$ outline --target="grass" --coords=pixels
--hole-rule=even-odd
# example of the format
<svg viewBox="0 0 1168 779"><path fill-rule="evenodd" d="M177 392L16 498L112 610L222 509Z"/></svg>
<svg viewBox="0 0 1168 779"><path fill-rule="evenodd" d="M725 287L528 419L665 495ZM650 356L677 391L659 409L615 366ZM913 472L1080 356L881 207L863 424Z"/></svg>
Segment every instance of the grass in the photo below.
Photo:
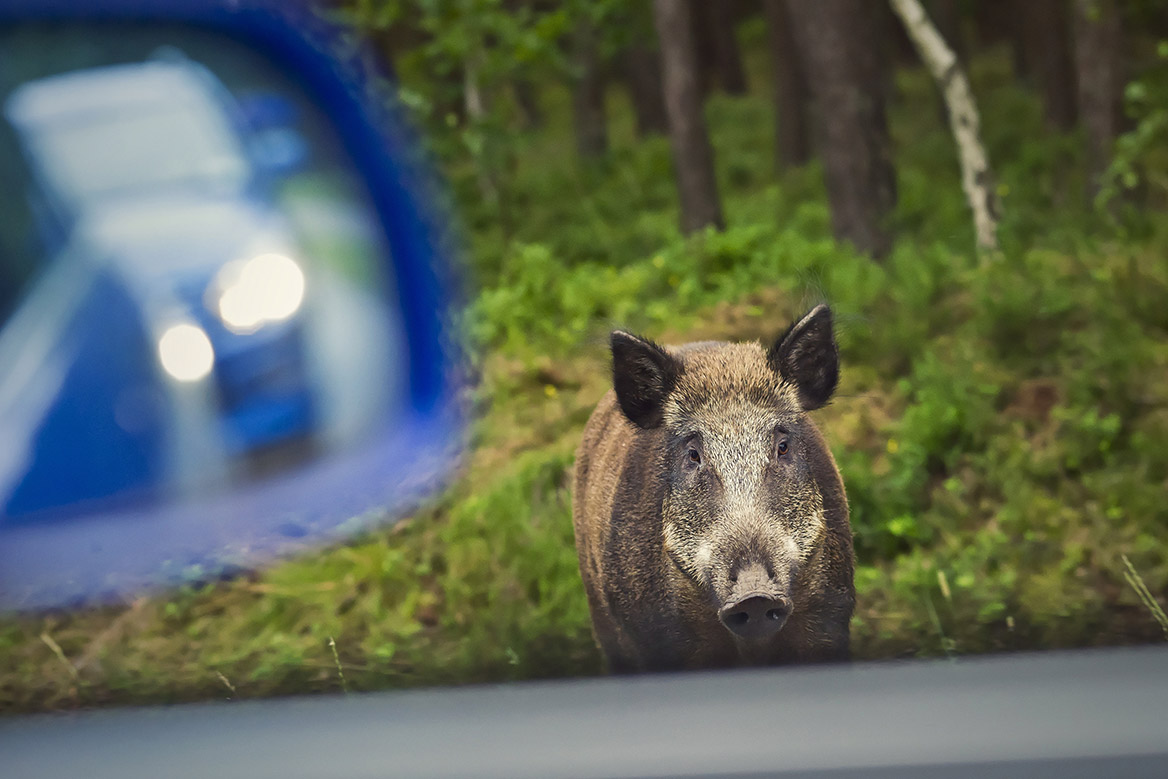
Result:
<svg viewBox="0 0 1168 779"><path fill-rule="evenodd" d="M1163 608L1149 590L1143 579L1125 554L1122 558L1126 568L1125 577L1128 582L1136 592L1140 600L1149 611L1168 638L1168 617Z"/></svg>
<svg viewBox="0 0 1168 779"><path fill-rule="evenodd" d="M514 219L505 229L493 207L476 198L474 169L459 156L446 161L470 246L468 271L478 287L463 322L478 379L468 398L477 414L463 471L451 488L399 525L231 581L188 587L118 607L5 618L0 624L0 709L16 711L589 675L601 672L573 547L568 478L580 429L609 381L603 336L616 323L664 340L768 338L815 300L829 299L839 315L844 380L833 404L817 414L847 483L858 555L854 653L867 659L1147 642L1164 638L1150 608L1167 589L1168 456L1168 217L1144 212L1121 232L1085 204L1078 139L1047 135L1033 98L1013 84L999 52L978 60L973 79L1003 203L1001 260L979 265L952 148L924 73L902 72L891 114L901 200L892 219L899 237L890 256L878 265L833 242L818 168L773 176L764 50L750 55L755 95L738 99L714 96L708 107L729 229L685 238L678 234L668 147L663 138L637 142L620 94L611 94L613 151L604 163L584 168L572 159L565 94L547 91L548 129L517 137L504 192Z"/></svg>

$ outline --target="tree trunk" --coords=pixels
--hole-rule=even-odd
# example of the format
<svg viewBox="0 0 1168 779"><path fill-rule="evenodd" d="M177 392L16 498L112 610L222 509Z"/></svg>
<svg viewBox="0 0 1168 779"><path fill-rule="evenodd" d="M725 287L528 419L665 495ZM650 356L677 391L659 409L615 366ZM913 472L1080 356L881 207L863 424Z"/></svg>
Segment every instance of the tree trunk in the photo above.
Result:
<svg viewBox="0 0 1168 779"><path fill-rule="evenodd" d="M927 13L933 20L940 36L949 46L959 63L968 63L968 51L965 41L960 5L958 0L932 0L927 9Z"/></svg>
<svg viewBox="0 0 1168 779"><path fill-rule="evenodd" d="M1123 79L1121 59L1122 34L1120 16L1116 0L1075 0L1075 48L1080 116L1087 135L1087 157L1089 176L1089 193L1093 198L1098 192L1100 179L1110 163L1114 142L1119 132L1122 119L1122 85Z"/></svg>
<svg viewBox="0 0 1168 779"><path fill-rule="evenodd" d="M896 202L895 174L889 159L889 139L884 107L882 61L876 38L875 6L867 0L787 0L787 10L795 31L809 76L809 87L817 105L818 145L824 162L826 185L832 212L833 231L837 239L849 241L860 251L880 258L890 249L890 238L883 223Z"/></svg>
<svg viewBox="0 0 1168 779"><path fill-rule="evenodd" d="M926 0L925 13L932 21L941 37L953 52L958 63L965 67L968 62L968 53L964 41L961 13L958 0ZM949 124L949 108L941 85L938 81L937 86L939 116L943 124Z"/></svg>
<svg viewBox="0 0 1168 779"><path fill-rule="evenodd" d="M496 215L504 235L511 236L513 224L502 184L499 177L498 147L492 142L488 133L480 136L483 141L477 152L473 154L477 180L482 200L496 208ZM482 44L471 47L463 62L463 98L467 128L472 131L481 130L488 121L491 108L490 94L483 89L480 82L485 54Z"/></svg>
<svg viewBox="0 0 1168 779"><path fill-rule="evenodd" d="M638 137L643 138L652 134L665 134L668 130L668 122L663 91L660 54L642 43L635 43L622 54L621 60L635 116Z"/></svg>
<svg viewBox="0 0 1168 779"><path fill-rule="evenodd" d="M1013 74L1018 80L1029 84L1031 80L1030 64L1026 54L1023 32L1022 13L1016 0L979 0L971 4L977 44L982 48L1001 43L1010 45Z"/></svg>
<svg viewBox="0 0 1168 779"><path fill-rule="evenodd" d="M535 130L544 127L544 116L538 100L538 93L533 81L526 73L517 72L510 82L511 90L518 113L521 127L526 130ZM533 5L525 0L503 0L503 10L508 14L522 18L534 10Z"/></svg>
<svg viewBox="0 0 1168 779"><path fill-rule="evenodd" d="M695 32L706 43L701 49L707 53L709 73L723 92L732 95L744 95L749 91L735 32L733 10L728 0L687 0L691 6L690 10Z"/></svg>
<svg viewBox="0 0 1168 779"><path fill-rule="evenodd" d="M901 67L912 68L920 64L918 52L900 20L887 2L876 1L872 12L876 18L877 34L877 44L887 66L883 69L886 81L889 86L885 94L886 101L891 99L896 70Z"/></svg>
<svg viewBox="0 0 1168 779"><path fill-rule="evenodd" d="M527 130L540 129L544 124L544 117L537 98L535 88L532 81L525 77L519 77L512 80L512 89L523 128Z"/></svg>
<svg viewBox="0 0 1168 779"><path fill-rule="evenodd" d="M1070 33L1069 0L1026 0L1017 5L1019 20L1022 24L1026 55L1042 97L1047 125L1058 131L1065 132L1074 129L1076 123L1075 84L1070 45Z"/></svg>
<svg viewBox="0 0 1168 779"><path fill-rule="evenodd" d="M579 156L584 159L592 159L602 156L607 152L608 144L603 73L599 61L596 31L586 22L580 22L572 34L572 63L575 70L572 97L575 138Z"/></svg>
<svg viewBox="0 0 1168 779"><path fill-rule="evenodd" d="M774 74L774 93L776 112L776 169L780 171L805 164L811 156L808 122L810 97L803 65L783 0L764 0L764 9L767 21Z"/></svg>
<svg viewBox="0 0 1168 779"><path fill-rule="evenodd" d="M1032 53L1027 50L1030 44L1024 19L1026 15L1022 8L1010 13L1009 45L1010 43L1012 69L1019 82L1031 88L1035 86L1035 73L1036 63L1033 61L1039 57L1037 52Z"/></svg>
<svg viewBox="0 0 1168 779"><path fill-rule="evenodd" d="M476 49L464 60L463 83L464 108L467 117L474 123L482 123L489 112L489 101L479 82L482 68L483 54L481 49Z"/></svg>
<svg viewBox="0 0 1168 779"><path fill-rule="evenodd" d="M981 250L997 250L997 211L988 159L980 138L978 112L966 77L954 53L932 24L918 0L891 0L891 5L904 24L920 55L941 89L949 112L950 124L960 154L963 188L973 213L977 245Z"/></svg>
<svg viewBox="0 0 1168 779"><path fill-rule="evenodd" d="M681 207L681 231L688 234L709 225L722 229L723 220L714 171L713 155L703 114L690 16L690 3L671 0L653 0L654 20L661 48L664 92Z"/></svg>

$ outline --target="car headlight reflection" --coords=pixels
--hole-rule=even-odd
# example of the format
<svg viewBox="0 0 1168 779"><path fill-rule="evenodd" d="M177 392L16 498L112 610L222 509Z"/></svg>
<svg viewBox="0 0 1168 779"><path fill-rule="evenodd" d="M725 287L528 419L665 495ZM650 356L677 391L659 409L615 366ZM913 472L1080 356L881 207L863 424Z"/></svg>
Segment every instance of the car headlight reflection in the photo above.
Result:
<svg viewBox="0 0 1168 779"><path fill-rule="evenodd" d="M295 314L303 302L305 290L305 275L293 259L281 254L270 253L231 263L222 269L215 280L218 293L217 309L219 316L229 329L237 333L252 333L267 323L285 320Z"/></svg>
<svg viewBox="0 0 1168 779"><path fill-rule="evenodd" d="M159 340L158 351L161 364L168 374L179 381L192 382L201 380L211 372L215 357L213 347L206 333L200 328L194 325L185 323L172 326L165 331Z"/></svg>

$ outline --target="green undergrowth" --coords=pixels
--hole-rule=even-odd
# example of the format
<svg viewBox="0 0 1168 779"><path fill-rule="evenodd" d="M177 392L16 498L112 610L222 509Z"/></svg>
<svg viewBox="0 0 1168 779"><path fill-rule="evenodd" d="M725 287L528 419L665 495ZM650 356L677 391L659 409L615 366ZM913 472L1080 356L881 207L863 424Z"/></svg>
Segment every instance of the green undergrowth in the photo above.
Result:
<svg viewBox="0 0 1168 779"><path fill-rule="evenodd" d="M804 308L827 299L837 313L844 376L836 400L818 415L849 489L858 564L854 654L865 659L1098 645L1163 640L1148 598L1164 603L1168 575L1168 217L1140 212L1121 228L1086 204L1078 138L1048 136L1033 98L1012 84L1001 56L978 61L974 79L1004 214L1000 255L976 258L951 144L924 74L901 73L892 116L899 189L895 249L879 264L830 239L830 215L816 166L775 177L769 155L772 126L762 58L752 58L756 96L711 99L709 109L728 228L684 238L678 234L668 147L663 139L635 142L621 95L612 94L614 151L601 163L586 167L573 160L566 121L522 138L502 197L512 221L503 229L496 205L476 200L474 171L456 158L447 167L464 209L476 293L462 321L479 380L470 395L476 415L463 471L444 494L395 527L243 577L160 595L119 608L10 618L0 623L0 706L9 710L54 709L110 703L247 697L342 689L338 660L349 690L585 675L600 672L571 536L570 469L580 430L608 382L605 334L616 324L665 340L771 337ZM551 89L546 97L552 118L567 98ZM1137 593L1126 560L1145 589Z"/></svg>

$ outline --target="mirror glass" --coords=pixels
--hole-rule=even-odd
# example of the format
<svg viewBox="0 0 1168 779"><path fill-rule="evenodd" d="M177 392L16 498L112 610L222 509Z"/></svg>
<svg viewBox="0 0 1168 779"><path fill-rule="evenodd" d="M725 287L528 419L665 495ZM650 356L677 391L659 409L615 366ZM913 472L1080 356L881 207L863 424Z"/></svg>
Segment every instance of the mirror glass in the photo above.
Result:
<svg viewBox="0 0 1168 779"><path fill-rule="evenodd" d="M188 27L23 25L0 30L0 179L7 185L0 206L0 564L0 607L21 607L117 591L121 559L140 558L139 573L126 573L127 583L159 569L194 575L272 544L316 535L311 512L271 511L262 491L296 500L286 485L310 483L321 468L360 448L405 412L409 378L408 354L388 245L366 187L329 119L299 85L250 48L225 36ZM54 580L15 573L32 550L59 545L67 524L70 538Z"/></svg>

